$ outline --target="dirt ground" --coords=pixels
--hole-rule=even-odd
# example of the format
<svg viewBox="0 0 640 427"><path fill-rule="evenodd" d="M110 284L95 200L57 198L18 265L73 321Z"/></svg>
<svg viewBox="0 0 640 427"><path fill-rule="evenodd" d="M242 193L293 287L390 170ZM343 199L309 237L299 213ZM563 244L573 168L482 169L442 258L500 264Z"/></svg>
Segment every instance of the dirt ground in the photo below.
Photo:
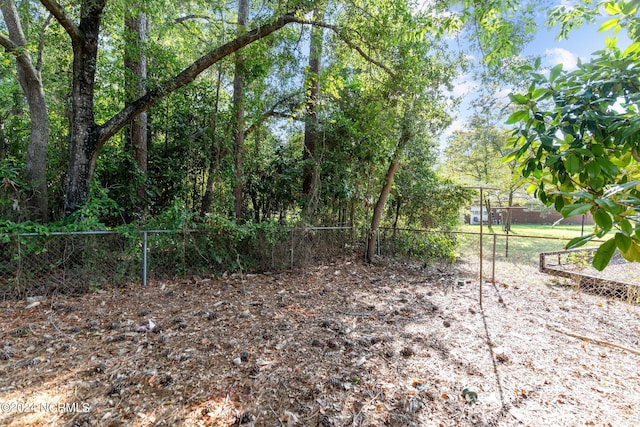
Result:
<svg viewBox="0 0 640 427"><path fill-rule="evenodd" d="M0 302L0 426L47 425L323 426L640 426L640 306L580 293L531 268L504 264L496 267L498 284L484 283L481 307L475 265L468 263L427 267L383 260L368 266L355 257L330 264L287 273L180 279L124 289L106 288L78 298L61 295L40 299Z"/></svg>

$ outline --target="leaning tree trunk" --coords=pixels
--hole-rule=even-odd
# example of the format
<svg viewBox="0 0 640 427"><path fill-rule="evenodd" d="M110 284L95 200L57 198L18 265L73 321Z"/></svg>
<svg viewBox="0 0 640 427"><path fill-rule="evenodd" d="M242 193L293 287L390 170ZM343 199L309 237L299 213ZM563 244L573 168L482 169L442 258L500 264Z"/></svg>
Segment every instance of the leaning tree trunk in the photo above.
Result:
<svg viewBox="0 0 640 427"><path fill-rule="evenodd" d="M19 82L27 99L30 114L31 130L26 160L26 178L28 185L28 207L33 218L46 222L48 218L47 158L47 149L50 130L46 105L40 71L34 66L26 51L26 41L14 1L10 0L0 1L0 7L9 35L9 40L2 38L2 44L8 51L12 51L17 59L17 72Z"/></svg>
<svg viewBox="0 0 640 427"><path fill-rule="evenodd" d="M385 181L379 197L375 205L367 243L367 248L365 256L367 262L371 262L375 254L376 244L376 238L383 214L385 205L391 191L395 174L399 167L404 150L406 146L412 138L411 126L407 112L406 112L401 125L401 134L389 167L385 177Z"/></svg>
<svg viewBox="0 0 640 427"><path fill-rule="evenodd" d="M147 66L146 55L144 51L144 44L146 40L147 24L146 14L142 12L133 13L128 9L125 13L125 32L126 42L124 58L124 63L126 75L125 82L126 104L131 103L146 93ZM126 142L132 154L139 173L146 180L148 156L148 115L145 110L132 120L126 133ZM136 189L137 195L140 200L145 200L145 183L143 182Z"/></svg>

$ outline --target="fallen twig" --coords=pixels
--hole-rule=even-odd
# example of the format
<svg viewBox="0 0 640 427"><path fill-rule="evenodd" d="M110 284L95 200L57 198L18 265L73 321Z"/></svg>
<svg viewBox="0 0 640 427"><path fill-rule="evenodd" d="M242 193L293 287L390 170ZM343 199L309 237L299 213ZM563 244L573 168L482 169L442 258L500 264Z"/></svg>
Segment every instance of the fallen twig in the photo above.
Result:
<svg viewBox="0 0 640 427"><path fill-rule="evenodd" d="M633 354L640 355L640 351L632 349L613 343L606 341L588 337L562 330L553 326L546 324L547 327L552 330L559 333L572 337L597 344L611 347L620 349L629 352Z"/></svg>
<svg viewBox="0 0 640 427"><path fill-rule="evenodd" d="M356 426L357 420L358 418L362 413L365 408L370 405L377 399L378 399L382 392L380 390L373 398L363 405L360 409L353 417L352 422L352 426Z"/></svg>

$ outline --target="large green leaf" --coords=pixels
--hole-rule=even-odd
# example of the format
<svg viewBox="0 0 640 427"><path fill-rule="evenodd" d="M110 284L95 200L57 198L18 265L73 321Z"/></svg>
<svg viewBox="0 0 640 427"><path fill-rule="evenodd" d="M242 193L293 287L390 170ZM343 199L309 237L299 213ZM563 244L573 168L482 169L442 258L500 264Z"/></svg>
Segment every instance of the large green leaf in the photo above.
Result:
<svg viewBox="0 0 640 427"><path fill-rule="evenodd" d="M513 93L509 94L509 96L511 101L517 104L523 105L527 103L529 99L525 96L521 94Z"/></svg>
<svg viewBox="0 0 640 427"><path fill-rule="evenodd" d="M612 177L616 176L619 172L619 168L608 159L603 157L597 157L596 161L602 170L604 172L610 176Z"/></svg>
<svg viewBox="0 0 640 427"><path fill-rule="evenodd" d="M561 209L561 213L564 218L568 218L570 217L587 213L591 209L592 205L591 203L578 203L576 204L568 205Z"/></svg>
<svg viewBox="0 0 640 427"><path fill-rule="evenodd" d="M628 252L630 249L633 242L632 241L631 237L628 236L623 233L616 233L615 237L616 245L621 252L622 253Z"/></svg>
<svg viewBox="0 0 640 427"><path fill-rule="evenodd" d="M630 221L626 219L622 219L619 223L620 228L623 233L629 236L633 235L633 226L632 226Z"/></svg>
<svg viewBox="0 0 640 427"><path fill-rule="evenodd" d="M529 111L527 110L519 110L510 115L506 122L506 124L514 124L529 119Z"/></svg>
<svg viewBox="0 0 640 427"><path fill-rule="evenodd" d="M609 263L612 257L616 250L616 241L614 237L601 245L596 252L594 256L592 264L598 271L602 271Z"/></svg>
<svg viewBox="0 0 640 427"><path fill-rule="evenodd" d="M595 210L593 215L595 223L602 229L607 231L611 229L614 222L608 212L601 208Z"/></svg>
<svg viewBox="0 0 640 427"><path fill-rule="evenodd" d="M557 65L551 69L550 73L549 82L552 83L555 81L557 77L561 74L563 65L561 64L559 64Z"/></svg>
<svg viewBox="0 0 640 427"><path fill-rule="evenodd" d="M612 200L603 198L599 198L595 200L596 204L606 210L612 214L619 214L621 208L617 203Z"/></svg>
<svg viewBox="0 0 640 427"><path fill-rule="evenodd" d="M635 180L626 183L620 184L616 184L612 186L605 192L604 196L606 197L610 197L620 192L628 190L632 188L640 186L640 180Z"/></svg>
<svg viewBox="0 0 640 427"><path fill-rule="evenodd" d="M620 250L621 254L627 261L632 262L640 262L640 247L636 242L632 241L631 242L628 249L629 250L623 251L622 249Z"/></svg>
<svg viewBox="0 0 640 427"><path fill-rule="evenodd" d="M570 240L565 247L567 249L571 249L580 247L584 245L593 239L596 236L593 234L588 234L590 235L576 237Z"/></svg>
<svg viewBox="0 0 640 427"><path fill-rule="evenodd" d="M581 170L581 161L577 156L573 154L569 154L566 158L565 163L565 167L568 173L572 175L576 174L577 173Z"/></svg>
<svg viewBox="0 0 640 427"><path fill-rule="evenodd" d="M599 28L598 31L601 32L607 31L611 29L619 26L619 19L615 18L617 19L612 19L604 22Z"/></svg>

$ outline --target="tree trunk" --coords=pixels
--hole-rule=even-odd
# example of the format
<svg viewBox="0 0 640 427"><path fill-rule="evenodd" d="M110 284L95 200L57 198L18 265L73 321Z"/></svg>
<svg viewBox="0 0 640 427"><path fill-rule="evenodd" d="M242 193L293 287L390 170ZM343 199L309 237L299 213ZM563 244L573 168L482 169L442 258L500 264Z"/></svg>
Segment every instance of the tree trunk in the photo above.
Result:
<svg viewBox="0 0 640 427"><path fill-rule="evenodd" d="M9 41L3 38L2 45L9 51L13 52L17 60L17 72L19 82L27 99L30 114L31 130L26 160L26 178L28 185L28 206L33 218L46 222L48 218L47 158L47 149L50 130L46 105L40 71L34 67L25 49L26 42L15 4L13 0L0 1L0 6L9 34Z"/></svg>
<svg viewBox="0 0 640 427"><path fill-rule="evenodd" d="M319 132L318 106L320 91L320 84L319 77L321 69L321 61L323 45L323 31L322 27L315 27L311 28L309 63L305 85L306 109L303 158L304 162L303 179L303 195L307 197L306 215L311 219L315 212L315 194L317 191L317 169L316 148ZM315 20L322 20L324 13L324 5L320 5L314 12Z"/></svg>
<svg viewBox="0 0 640 427"><path fill-rule="evenodd" d="M83 2L81 9L81 20L76 33L72 36L73 56L72 117L70 128L70 142L69 159L64 206L65 215L69 215L82 207L88 198L91 179L94 171L100 142L100 127L95 123L94 114L94 96L99 32L102 14L106 0L88 0Z"/></svg>
<svg viewBox="0 0 640 427"><path fill-rule="evenodd" d="M396 236L398 223L402 204L402 198L398 197L396 201L396 206L394 220L392 228L393 228L393 237L395 238Z"/></svg>
<svg viewBox="0 0 640 427"><path fill-rule="evenodd" d="M71 121L69 149L69 161L65 193L64 210L66 215L73 213L86 203L98 153L106 141L118 132L135 117L178 89L192 82L204 71L214 64L253 42L264 38L288 24L303 21L290 14L283 15L224 44L202 56L173 78L130 103L99 127L94 120L94 96L95 72L101 17L107 0L84 0L81 5L79 26L75 24L55 0L40 0L70 36L73 48L73 56L72 117Z"/></svg>
<svg viewBox="0 0 640 427"><path fill-rule="evenodd" d="M211 209L213 201L213 193L215 181L215 173L218 169L218 165L222 156L217 135L217 129L219 106L220 91L223 74L221 66L218 71L216 87L216 95L211 127L212 129L212 146L209 158L209 166L206 183L205 192L202 199L201 208L201 216L204 217Z"/></svg>
<svg viewBox="0 0 640 427"><path fill-rule="evenodd" d="M376 237L383 214L385 205L391 191L395 174L399 167L404 150L406 146L412 138L412 130L408 113L405 113L401 126L401 134L389 167L385 177L385 182L375 206L368 238L366 255L366 261L371 262L375 254L376 244Z"/></svg>
<svg viewBox="0 0 640 427"><path fill-rule="evenodd" d="M147 66L146 55L144 49L144 45L146 41L147 23L146 15L143 11L135 13L128 8L125 13L125 36L126 40L124 58L126 104L131 103L146 93ZM145 110L132 120L126 133L126 142L132 154L139 173L146 180L148 155L148 116ZM145 186L144 182L137 187L136 192L139 199L145 200Z"/></svg>
<svg viewBox="0 0 640 427"><path fill-rule="evenodd" d="M503 228L505 232L509 233L511 230L512 212L513 202L513 198L515 190L511 187L509 190L508 199L508 207L506 217L504 221Z"/></svg>
<svg viewBox="0 0 640 427"><path fill-rule="evenodd" d="M492 212L490 199L487 197L484 202L485 203L485 207L487 211L487 225L490 231L492 229L493 223L493 212Z"/></svg>
<svg viewBox="0 0 640 427"><path fill-rule="evenodd" d="M233 190L234 200L234 209L235 217L237 222L242 222L243 218L244 204L243 198L244 180L244 130L245 126L244 119L244 58L241 52L236 52L235 57L235 66L233 86L233 109L234 113L233 124L234 164L235 181ZM238 35L245 33L248 13L248 0L239 0L238 9Z"/></svg>
<svg viewBox="0 0 640 427"><path fill-rule="evenodd" d="M0 117L0 161L5 159L6 153L8 149L9 145L9 141L7 135L5 131L5 124L6 116L4 117Z"/></svg>

